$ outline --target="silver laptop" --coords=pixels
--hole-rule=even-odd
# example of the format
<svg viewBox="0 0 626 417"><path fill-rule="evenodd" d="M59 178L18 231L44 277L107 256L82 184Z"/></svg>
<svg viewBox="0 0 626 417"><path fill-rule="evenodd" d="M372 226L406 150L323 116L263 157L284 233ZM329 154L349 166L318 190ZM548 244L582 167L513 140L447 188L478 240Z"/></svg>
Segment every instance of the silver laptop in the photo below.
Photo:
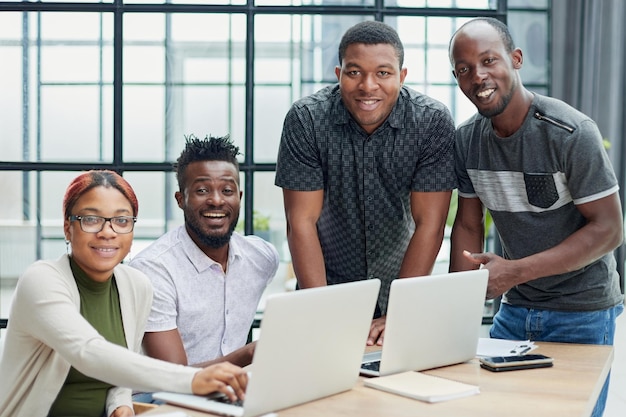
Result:
<svg viewBox="0 0 626 417"><path fill-rule="evenodd" d="M361 373L365 375L378 376L414 370L419 371L464 362L475 357L480 333L488 279L488 269L477 270L419 277L396 279L391 285L382 350L364 354Z"/></svg>
<svg viewBox="0 0 626 417"><path fill-rule="evenodd" d="M229 416L255 416L297 405L351 389L357 381L362 357L377 299L381 281L373 279L272 295L268 296L254 355L245 400L241 405L230 404L216 398L183 394L161 392L152 394L154 398L176 405Z"/></svg>

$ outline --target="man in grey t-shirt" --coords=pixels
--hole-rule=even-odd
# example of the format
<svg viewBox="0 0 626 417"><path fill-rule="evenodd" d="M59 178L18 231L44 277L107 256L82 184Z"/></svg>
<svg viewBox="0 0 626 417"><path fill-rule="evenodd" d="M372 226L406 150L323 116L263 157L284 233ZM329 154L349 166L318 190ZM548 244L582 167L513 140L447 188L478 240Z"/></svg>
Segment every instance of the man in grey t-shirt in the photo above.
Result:
<svg viewBox="0 0 626 417"><path fill-rule="evenodd" d="M450 40L450 59L459 87L478 109L478 113L457 128L455 148L459 193L458 209L451 237L451 271L477 268L480 264L490 272L487 299L502 296L502 303L489 334L495 338L595 344L613 344L615 319L624 309L613 250L623 242L623 215L618 193L618 184L595 123L588 117L559 100L531 93L522 84L519 73L524 59L521 50L515 47L507 27L496 19L478 18L463 25ZM503 257L483 252L483 208L489 209L502 241ZM602 416L608 388L608 379L592 415Z"/></svg>

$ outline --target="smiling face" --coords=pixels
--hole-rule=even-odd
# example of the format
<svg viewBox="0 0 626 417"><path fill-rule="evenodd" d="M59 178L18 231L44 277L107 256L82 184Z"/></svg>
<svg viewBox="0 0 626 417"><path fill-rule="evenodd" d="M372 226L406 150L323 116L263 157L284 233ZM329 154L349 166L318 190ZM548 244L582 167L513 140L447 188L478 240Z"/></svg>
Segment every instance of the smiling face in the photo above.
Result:
<svg viewBox="0 0 626 417"><path fill-rule="evenodd" d="M335 72L339 81L342 99L343 103L356 122L369 134L373 133L388 117L397 101L401 87L406 76L406 68L401 69L397 52L391 44L373 44L353 43L348 46L344 54L341 67L336 67Z"/></svg>
<svg viewBox="0 0 626 417"><path fill-rule="evenodd" d="M239 174L234 164L224 161L198 161L188 164L185 173L185 186L183 191L176 192L175 196L179 206L183 210L187 229L194 242L205 252L226 246L236 226L238 220L242 193L239 186Z"/></svg>
<svg viewBox="0 0 626 417"><path fill-rule="evenodd" d="M461 90L472 102L476 106L479 113L486 117L495 117L503 113L512 101L516 99L520 90L520 83L518 71L522 64L522 54L518 48L508 53L500 35L492 26L484 22L474 22L461 29L455 36L451 44L450 57L453 68L453 73Z"/></svg>
<svg viewBox="0 0 626 417"><path fill-rule="evenodd" d="M91 233L83 232L80 225L80 221L76 220L71 222L65 218L64 225L64 231L66 239L71 242L72 252L72 258L85 273L94 281L103 282L110 278L113 272L113 268L119 264L129 253L133 238L133 233L119 234L113 231L109 222L105 223L103 229L97 233ZM111 187L98 186L91 189L78 198L71 209L71 215L95 215L104 217L127 216L134 216L131 204L121 192Z"/></svg>

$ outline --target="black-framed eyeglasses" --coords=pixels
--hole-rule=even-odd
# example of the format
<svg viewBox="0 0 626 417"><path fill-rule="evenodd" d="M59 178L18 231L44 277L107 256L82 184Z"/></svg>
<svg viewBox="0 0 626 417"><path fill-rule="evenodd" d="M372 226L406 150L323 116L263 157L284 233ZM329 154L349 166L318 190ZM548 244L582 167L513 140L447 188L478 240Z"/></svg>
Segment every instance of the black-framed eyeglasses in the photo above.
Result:
<svg viewBox="0 0 626 417"><path fill-rule="evenodd" d="M98 233L103 230L104 226L107 221L110 222L112 228L115 233L122 234L126 234L132 232L137 218L133 216L124 216L106 217L91 215L82 216L78 215L72 215L68 217L70 221L74 221L78 220L82 231L88 233Z"/></svg>

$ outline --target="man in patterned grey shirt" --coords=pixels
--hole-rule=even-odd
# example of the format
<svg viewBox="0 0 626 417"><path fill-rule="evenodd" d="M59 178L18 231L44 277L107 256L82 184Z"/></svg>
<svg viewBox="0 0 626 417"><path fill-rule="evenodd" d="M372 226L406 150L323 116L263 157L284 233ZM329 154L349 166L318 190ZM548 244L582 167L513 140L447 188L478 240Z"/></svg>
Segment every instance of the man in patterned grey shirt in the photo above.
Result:
<svg viewBox="0 0 626 417"><path fill-rule="evenodd" d="M442 242L451 194L456 185L453 154L454 124L448 109L438 101L403 86L407 71L403 66L404 49L396 31L382 22L364 21L350 28L343 36L339 46L339 65L334 69L339 82L295 102L285 118L278 157L275 184L283 188L288 240L299 289L366 279L380 279L382 283L378 304L367 344L382 343L390 282L397 277L430 275Z"/></svg>

